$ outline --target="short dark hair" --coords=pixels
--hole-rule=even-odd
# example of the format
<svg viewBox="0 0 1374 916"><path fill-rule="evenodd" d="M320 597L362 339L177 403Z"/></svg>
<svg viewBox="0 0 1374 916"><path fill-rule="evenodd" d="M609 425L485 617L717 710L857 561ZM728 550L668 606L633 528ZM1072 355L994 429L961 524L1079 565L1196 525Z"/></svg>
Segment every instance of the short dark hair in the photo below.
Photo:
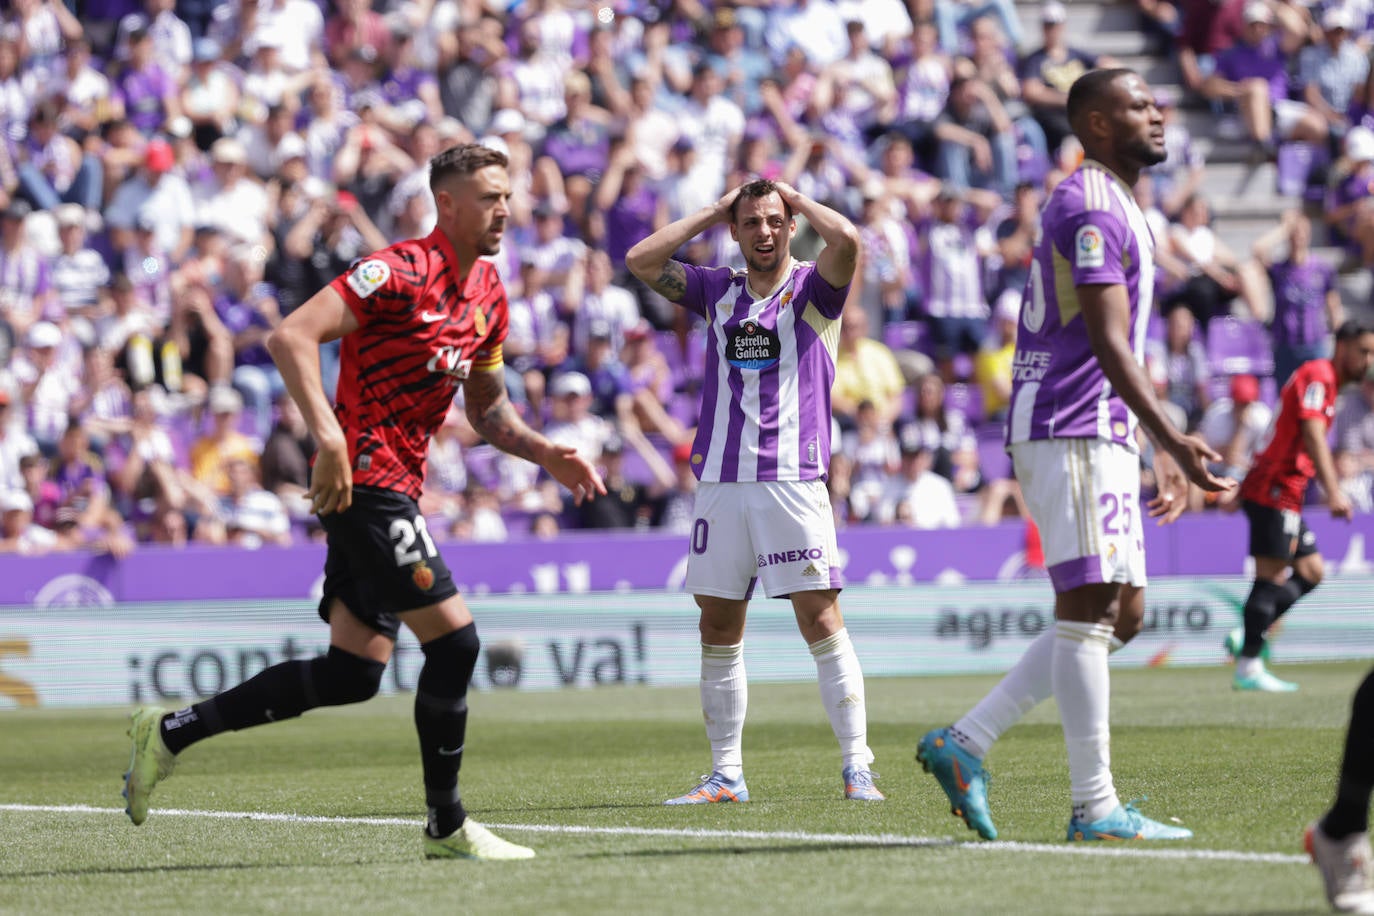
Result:
<svg viewBox="0 0 1374 916"><path fill-rule="evenodd" d="M471 175L477 171L490 166L496 165L504 168L508 166L508 157L501 151L476 143L456 145L439 153L430 160L430 177L429 182L431 191L436 191L441 183L452 177L463 178Z"/></svg>
<svg viewBox="0 0 1374 916"><path fill-rule="evenodd" d="M731 203L730 210L731 223L735 223L738 217L738 207L744 198L761 199L778 192L777 186L773 181L766 179L757 179L744 185ZM790 220L793 215L791 206L784 200L782 200L786 216ZM783 198L779 194L780 201Z"/></svg>
<svg viewBox="0 0 1374 916"><path fill-rule="evenodd" d="M1360 319L1352 318L1343 322L1335 332L1335 340L1339 342L1357 339L1366 334L1374 333L1374 325Z"/></svg>
<svg viewBox="0 0 1374 916"><path fill-rule="evenodd" d="M1066 112L1067 118L1075 133L1079 135L1080 121L1090 111L1100 110L1109 97L1112 85L1118 78L1129 75L1137 75L1133 70L1126 68L1109 68L1089 71L1075 81L1069 91L1066 104Z"/></svg>

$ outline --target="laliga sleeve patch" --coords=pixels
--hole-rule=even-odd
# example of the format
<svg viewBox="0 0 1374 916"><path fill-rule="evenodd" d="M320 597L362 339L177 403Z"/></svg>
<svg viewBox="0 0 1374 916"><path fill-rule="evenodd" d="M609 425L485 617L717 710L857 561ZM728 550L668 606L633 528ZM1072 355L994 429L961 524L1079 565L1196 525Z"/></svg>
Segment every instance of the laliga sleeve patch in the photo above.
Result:
<svg viewBox="0 0 1374 916"><path fill-rule="evenodd" d="M357 265L348 276L346 281L349 287L361 298L367 298L384 285L389 280L391 271L388 264L380 260L366 260Z"/></svg>
<svg viewBox="0 0 1374 916"><path fill-rule="evenodd" d="M1302 401L1302 407L1307 410L1319 410L1324 407L1326 398L1325 384L1314 381L1309 384L1303 392Z"/></svg>
<svg viewBox="0 0 1374 916"><path fill-rule="evenodd" d="M1089 223L1079 228L1075 236L1075 266L1080 269L1099 268L1105 266L1105 243L1102 229Z"/></svg>

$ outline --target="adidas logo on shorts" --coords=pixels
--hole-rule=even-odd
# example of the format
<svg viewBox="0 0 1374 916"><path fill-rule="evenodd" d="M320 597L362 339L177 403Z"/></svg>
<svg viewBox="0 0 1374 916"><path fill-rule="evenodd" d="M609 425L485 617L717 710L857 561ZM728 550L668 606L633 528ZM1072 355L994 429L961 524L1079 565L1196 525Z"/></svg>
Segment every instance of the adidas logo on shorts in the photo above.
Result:
<svg viewBox="0 0 1374 916"><path fill-rule="evenodd" d="M814 563L808 563L807 567L802 571L802 575L806 577L819 577L821 574Z"/></svg>

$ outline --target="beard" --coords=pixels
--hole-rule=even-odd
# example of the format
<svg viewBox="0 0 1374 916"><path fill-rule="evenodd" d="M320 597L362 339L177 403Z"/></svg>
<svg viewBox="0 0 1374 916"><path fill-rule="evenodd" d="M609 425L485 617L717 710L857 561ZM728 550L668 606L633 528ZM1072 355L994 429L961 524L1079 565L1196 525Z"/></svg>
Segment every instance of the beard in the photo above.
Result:
<svg viewBox="0 0 1374 916"><path fill-rule="evenodd" d="M1126 158L1137 163L1146 168L1163 163L1168 159L1167 148L1155 148L1149 139L1142 139L1129 143L1123 150Z"/></svg>

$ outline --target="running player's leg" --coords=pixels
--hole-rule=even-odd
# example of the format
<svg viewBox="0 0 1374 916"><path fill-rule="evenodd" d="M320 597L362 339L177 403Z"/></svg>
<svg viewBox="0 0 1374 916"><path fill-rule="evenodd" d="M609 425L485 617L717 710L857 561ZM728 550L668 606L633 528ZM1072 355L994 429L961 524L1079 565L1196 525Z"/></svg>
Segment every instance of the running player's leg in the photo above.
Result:
<svg viewBox="0 0 1374 916"><path fill-rule="evenodd" d="M1268 672L1263 661L1266 645L1265 634L1278 616L1280 603L1286 611L1301 593L1300 588L1308 581L1303 577L1293 585L1291 600L1287 589L1289 567L1294 561L1303 526L1300 515L1244 500L1243 507L1249 521L1249 550L1255 566L1255 579L1245 605L1243 619L1244 632L1236 659L1233 687L1239 690L1271 692L1292 692L1298 685L1283 681ZM1306 565L1310 574L1314 563L1309 560Z"/></svg>
<svg viewBox="0 0 1374 916"><path fill-rule="evenodd" d="M742 642L748 601L754 586L755 554L745 519L749 510L747 500L754 483L702 483L695 498L695 520L690 538L686 586L700 609L701 662L700 699L712 756L712 771L692 789L665 802L670 805L747 801L749 796L742 772L742 733L747 708L748 690Z"/></svg>
<svg viewBox="0 0 1374 916"><path fill-rule="evenodd" d="M1306 838L1307 850L1322 874L1329 902L1337 910L1348 912L1374 913L1374 884L1369 873L1371 854L1368 832L1369 805L1374 784L1374 672L1370 672L1359 686L1354 698L1335 801L1324 816L1308 827Z"/></svg>
<svg viewBox="0 0 1374 916"><path fill-rule="evenodd" d="M419 740L428 815L424 835L425 854L428 858L521 859L535 856L532 850L500 839L469 818L461 802L458 776L464 751L467 719L467 693L481 648L473 618L461 596L455 593L436 604L400 613L401 620L416 636L425 657L417 681L414 705L414 719Z"/></svg>
<svg viewBox="0 0 1374 916"><path fill-rule="evenodd" d="M134 713L130 736L134 740L125 789L129 816L138 825L147 818L149 796L157 783L171 774L176 755L190 745L218 733L294 718L313 708L362 702L377 694L395 639L362 622L337 598L332 599L329 610L331 637L327 654L308 660L289 660L270 667L246 681L214 697L171 713L156 707L143 707Z"/></svg>

